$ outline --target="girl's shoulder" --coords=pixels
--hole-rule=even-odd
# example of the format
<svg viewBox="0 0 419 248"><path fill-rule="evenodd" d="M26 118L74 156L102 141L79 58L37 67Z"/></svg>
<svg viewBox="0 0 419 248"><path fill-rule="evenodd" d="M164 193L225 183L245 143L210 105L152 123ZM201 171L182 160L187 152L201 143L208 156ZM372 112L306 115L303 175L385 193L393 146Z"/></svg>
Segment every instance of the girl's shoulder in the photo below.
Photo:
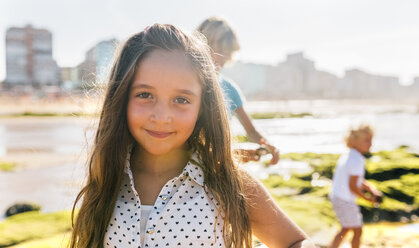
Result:
<svg viewBox="0 0 419 248"><path fill-rule="evenodd" d="M248 172L243 169L239 169L239 173L241 174L243 185L243 191L247 201L249 202L253 202L263 200L270 197L270 196L267 190L260 181Z"/></svg>

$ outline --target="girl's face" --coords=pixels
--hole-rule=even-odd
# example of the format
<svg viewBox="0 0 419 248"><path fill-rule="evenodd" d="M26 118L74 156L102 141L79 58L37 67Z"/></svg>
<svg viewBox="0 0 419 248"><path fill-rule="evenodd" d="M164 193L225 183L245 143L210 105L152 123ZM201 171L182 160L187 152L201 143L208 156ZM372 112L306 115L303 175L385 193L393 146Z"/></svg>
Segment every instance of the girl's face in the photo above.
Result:
<svg viewBox="0 0 419 248"><path fill-rule="evenodd" d="M358 150L361 154L369 153L372 143L372 135L369 133L361 133L355 140L354 145L354 149Z"/></svg>
<svg viewBox="0 0 419 248"><path fill-rule="evenodd" d="M200 109L202 87L198 77L187 58L180 52L172 52L161 50L154 50L145 58L140 63L130 90L127 111L128 126L132 135L139 144L148 152L154 155L163 155L175 149L181 148L185 148L186 142L193 131L197 120Z"/></svg>

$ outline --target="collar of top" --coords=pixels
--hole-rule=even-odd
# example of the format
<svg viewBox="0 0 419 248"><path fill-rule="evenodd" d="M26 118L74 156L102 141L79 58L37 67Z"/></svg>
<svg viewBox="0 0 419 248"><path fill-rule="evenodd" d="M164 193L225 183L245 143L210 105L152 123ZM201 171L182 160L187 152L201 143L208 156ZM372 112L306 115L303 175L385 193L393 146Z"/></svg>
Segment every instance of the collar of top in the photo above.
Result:
<svg viewBox="0 0 419 248"><path fill-rule="evenodd" d="M204 186L204 174L201 168L198 164L200 164L200 160L198 155L195 151L195 153L193 153L180 175L173 179L187 178L188 177L193 180L198 184L201 186ZM132 186L134 181L133 179L133 175L130 166L130 160L132 149L128 149L131 151L127 154L127 157L124 168L124 172L129 176Z"/></svg>

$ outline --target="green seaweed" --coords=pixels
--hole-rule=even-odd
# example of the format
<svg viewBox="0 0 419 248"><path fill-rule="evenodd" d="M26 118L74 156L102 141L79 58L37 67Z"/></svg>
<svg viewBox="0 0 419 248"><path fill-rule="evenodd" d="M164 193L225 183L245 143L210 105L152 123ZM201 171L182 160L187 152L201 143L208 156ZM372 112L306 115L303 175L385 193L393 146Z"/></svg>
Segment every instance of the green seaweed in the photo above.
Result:
<svg viewBox="0 0 419 248"><path fill-rule="evenodd" d="M238 135L234 136L234 141L240 143L250 142L250 140L247 136L243 135Z"/></svg>
<svg viewBox="0 0 419 248"><path fill-rule="evenodd" d="M15 169L16 165L15 163L7 162L0 162L0 171L7 171L5 172L13 171Z"/></svg>
<svg viewBox="0 0 419 248"><path fill-rule="evenodd" d="M11 217L0 223L0 247L5 247L21 243L22 242L37 239L45 238L71 230L71 211L63 211L51 213L41 213L37 211L31 211L11 216Z"/></svg>
<svg viewBox="0 0 419 248"><path fill-rule="evenodd" d="M371 177L368 181L384 193L384 199L379 208L375 208L372 203L362 199L357 199L368 221L377 221L369 217L376 215L380 218L393 217L394 221L399 221L403 218L419 213L419 174L411 172L419 168L419 155L410 152L405 146L393 151L381 151L373 154L373 158L366 160L367 175ZM305 231L310 235L324 230L335 230L339 225L328 197L330 189L330 183L323 186L312 186L312 181L313 174L308 174L298 174L285 178L279 175L271 175L262 182L268 189L274 199L285 212ZM19 244L18 248L29 247L59 247L66 240L65 236L71 229L70 211L65 211L49 214L45 214L34 212L19 214L11 217L0 223L0 246ZM289 159L306 162L311 166L321 180L331 179L339 154L295 153L281 154L281 159ZM387 175L393 175L390 179Z"/></svg>
<svg viewBox="0 0 419 248"><path fill-rule="evenodd" d="M367 159L366 166L366 178L380 190L384 193L384 200L379 209L375 209L371 203L361 199L358 202L367 213L374 211L381 211L392 220L398 220L397 216L406 216L417 215L419 208L419 177L417 173L419 170L419 156L408 151L408 147L401 147L393 151L381 151L373 154L372 159ZM263 182L268 188L283 187L295 188L295 192L305 193L313 197L324 198L326 201L329 190L329 186L321 187L314 187L308 186L312 176L308 174L304 175L293 175L288 181L284 180L279 176L272 176ZM322 177L331 179L339 156L338 154L297 153L282 154L280 159L289 159L306 162L312 166L314 171Z"/></svg>

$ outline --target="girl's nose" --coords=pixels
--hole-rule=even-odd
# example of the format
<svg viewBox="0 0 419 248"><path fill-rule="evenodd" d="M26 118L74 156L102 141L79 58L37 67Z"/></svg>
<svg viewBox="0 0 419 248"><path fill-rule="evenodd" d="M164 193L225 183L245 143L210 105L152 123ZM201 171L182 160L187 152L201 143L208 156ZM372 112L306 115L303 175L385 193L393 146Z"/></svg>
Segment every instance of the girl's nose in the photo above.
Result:
<svg viewBox="0 0 419 248"><path fill-rule="evenodd" d="M171 107L166 104L162 103L156 103L154 109L153 107L152 113L150 117L151 121L158 123L169 123L173 121L172 114L170 108Z"/></svg>

